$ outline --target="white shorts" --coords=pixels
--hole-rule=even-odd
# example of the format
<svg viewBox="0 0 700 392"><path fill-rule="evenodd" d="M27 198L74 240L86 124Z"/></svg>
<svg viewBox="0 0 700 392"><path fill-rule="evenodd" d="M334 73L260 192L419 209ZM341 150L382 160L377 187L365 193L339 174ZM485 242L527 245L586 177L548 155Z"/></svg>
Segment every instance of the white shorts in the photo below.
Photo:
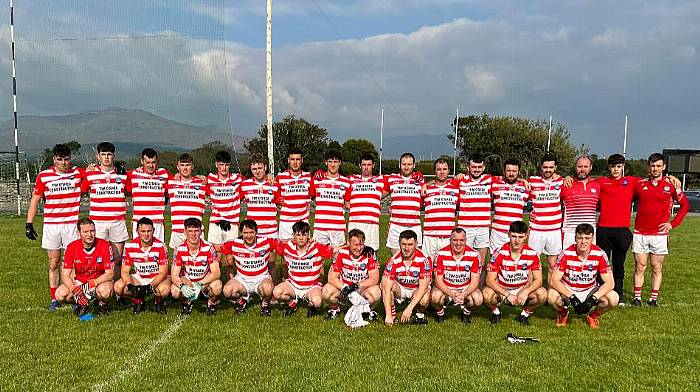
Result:
<svg viewBox="0 0 700 392"><path fill-rule="evenodd" d="M153 225L154 229L154 238L156 238L162 242L164 242L164 235L165 231L164 230L164 226L162 222L156 223L154 221ZM132 238L138 238L137 225L137 221L132 221Z"/></svg>
<svg viewBox="0 0 700 392"><path fill-rule="evenodd" d="M309 291L315 288L323 289L321 288L323 287L319 284L311 286L312 287L302 288L298 287L290 281L288 279L286 282L293 288L295 295L295 296L297 300L301 300L308 301L308 299L307 295Z"/></svg>
<svg viewBox="0 0 700 392"><path fill-rule="evenodd" d="M144 278L140 276L141 275L137 273L134 273L130 274L132 280L140 285L148 285L152 283L153 279L154 278Z"/></svg>
<svg viewBox="0 0 700 392"><path fill-rule="evenodd" d="M232 221L230 231L223 231L220 226L215 223L209 223L207 235L207 241L213 244L217 245L222 244L227 241L231 241L239 238L238 231L239 233L238 223L233 223Z"/></svg>
<svg viewBox="0 0 700 392"><path fill-rule="evenodd" d="M380 250L379 249L379 224L360 223L354 222L348 222L348 232L353 229L357 229L362 231L365 235L365 245L371 247L376 251Z"/></svg>
<svg viewBox="0 0 700 392"><path fill-rule="evenodd" d="M562 251L562 234L560 230L542 231L531 230L528 239L528 245L539 254L552 255L559 255Z"/></svg>
<svg viewBox="0 0 700 392"><path fill-rule="evenodd" d="M581 291L577 291L570 287L565 284L563 285L568 288L581 302L583 302L592 294L596 292L599 288L600 287L596 285L589 289ZM564 301L564 303L567 303L568 299L562 295L563 296L561 296Z"/></svg>
<svg viewBox="0 0 700 392"><path fill-rule="evenodd" d="M293 233L292 226L297 222L280 221L278 227L278 235L274 237L267 236L269 238L277 238L284 241L293 239Z"/></svg>
<svg viewBox="0 0 700 392"><path fill-rule="evenodd" d="M575 229L570 229L568 230L562 230L562 249L566 249L572 245L575 244ZM594 227L593 241L594 245L596 243L595 226Z"/></svg>
<svg viewBox="0 0 700 392"><path fill-rule="evenodd" d="M489 240L490 242L489 233L490 229L487 227L463 227L466 233L467 240L466 245L471 247L476 250L490 247L489 246Z"/></svg>
<svg viewBox="0 0 700 392"><path fill-rule="evenodd" d="M450 241L450 237L436 237L432 236L424 235L423 240L423 244L422 249L424 254L430 257L435 265L437 260L437 255L439 250L449 245Z"/></svg>
<svg viewBox="0 0 700 392"><path fill-rule="evenodd" d="M394 298L395 302L396 302L400 304L407 300L410 302L411 299L415 291L415 289L409 289L396 282L396 284L399 288L400 292L399 296L395 296Z"/></svg>
<svg viewBox="0 0 700 392"><path fill-rule="evenodd" d="M329 245L329 244L334 247L340 247L346 244L346 234L344 231L340 231L318 230L314 229L313 234L313 239L320 244Z"/></svg>
<svg viewBox="0 0 700 392"><path fill-rule="evenodd" d="M633 236L633 240L632 249L633 253L645 254L664 255L668 254L668 235L644 235L635 233Z"/></svg>
<svg viewBox="0 0 700 392"><path fill-rule="evenodd" d="M489 245L490 253L493 254L506 243L509 241L508 232L502 232L492 229L490 233L490 241Z"/></svg>
<svg viewBox="0 0 700 392"><path fill-rule="evenodd" d="M78 239L79 237L76 224L72 223L68 224L43 224L42 239L41 245L43 249L51 250L64 249L68 246L68 244Z"/></svg>
<svg viewBox="0 0 700 392"><path fill-rule="evenodd" d="M399 237L400 233L406 230L411 230L415 232L417 237L417 246L420 247L422 246L422 230L420 225L414 226L402 226L395 224L389 223L388 229L386 246L391 249L399 249Z"/></svg>
<svg viewBox="0 0 700 392"><path fill-rule="evenodd" d="M247 279L238 274L233 278L238 282L244 287L247 292L246 294L242 296L247 302L250 298L251 294L255 294L259 296L258 288L262 282L266 279L272 279L268 272L268 274L264 274L260 276L253 279Z"/></svg>
<svg viewBox="0 0 700 392"><path fill-rule="evenodd" d="M124 242L129 240L129 235L126 226L125 221L118 221L104 222L96 221L95 223L96 237L102 239L109 241L112 243L117 243Z"/></svg>

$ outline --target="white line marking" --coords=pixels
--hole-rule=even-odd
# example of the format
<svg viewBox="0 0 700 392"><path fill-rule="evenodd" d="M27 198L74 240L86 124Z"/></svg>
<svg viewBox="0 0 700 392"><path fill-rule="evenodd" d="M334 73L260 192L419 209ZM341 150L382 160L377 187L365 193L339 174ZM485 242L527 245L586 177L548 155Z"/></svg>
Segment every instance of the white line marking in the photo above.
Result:
<svg viewBox="0 0 700 392"><path fill-rule="evenodd" d="M139 353L133 362L116 373L110 378L103 382L95 384L91 389L93 391L99 392L106 388L115 384L130 373L136 371L146 359L152 355L158 348L172 337L186 320L188 316L178 316L177 318L163 334L149 347Z"/></svg>

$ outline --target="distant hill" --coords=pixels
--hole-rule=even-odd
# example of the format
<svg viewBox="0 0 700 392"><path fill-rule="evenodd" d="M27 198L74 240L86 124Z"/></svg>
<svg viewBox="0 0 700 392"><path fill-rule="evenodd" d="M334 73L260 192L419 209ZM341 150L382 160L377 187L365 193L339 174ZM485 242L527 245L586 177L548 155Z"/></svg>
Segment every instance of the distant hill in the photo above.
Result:
<svg viewBox="0 0 700 392"><path fill-rule="evenodd" d="M387 137L384 139L383 156L388 159L397 158L404 152L410 152L414 154L418 160L425 160L436 159L442 155L447 155L451 156L453 152L453 145L447 137L447 134L423 134L421 135L409 135L397 137Z"/></svg>
<svg viewBox="0 0 700 392"><path fill-rule="evenodd" d="M99 111L63 115L41 116L19 116L20 137L20 149L30 155L35 155L57 143L76 140L84 146L94 145L102 141L111 141L117 146L119 157L128 158L138 154L144 147L152 147L158 150L183 151L198 147L208 142L218 140L231 145L232 139L231 134L224 133L211 126L200 127L167 119L146 111L116 108ZM12 150L14 143L11 120L0 124L2 150ZM236 134L235 139L236 149L242 151L245 137Z"/></svg>

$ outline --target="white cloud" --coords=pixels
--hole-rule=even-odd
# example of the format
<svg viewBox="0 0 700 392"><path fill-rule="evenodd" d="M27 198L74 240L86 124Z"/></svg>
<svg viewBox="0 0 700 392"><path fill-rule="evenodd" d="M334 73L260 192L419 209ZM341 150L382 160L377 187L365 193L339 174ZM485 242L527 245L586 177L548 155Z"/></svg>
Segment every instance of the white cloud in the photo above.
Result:
<svg viewBox="0 0 700 392"><path fill-rule="evenodd" d="M464 70L468 89L472 90L477 97L490 100L495 100L504 96L504 88L501 81L497 75L493 72L480 65L475 66L467 66Z"/></svg>

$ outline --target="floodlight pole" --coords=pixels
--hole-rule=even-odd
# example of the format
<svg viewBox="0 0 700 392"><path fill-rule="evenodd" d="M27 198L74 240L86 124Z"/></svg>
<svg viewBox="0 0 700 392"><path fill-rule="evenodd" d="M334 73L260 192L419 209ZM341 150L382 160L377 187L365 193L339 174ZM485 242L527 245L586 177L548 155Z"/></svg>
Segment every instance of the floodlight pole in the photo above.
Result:
<svg viewBox="0 0 700 392"><path fill-rule="evenodd" d="M271 43L272 27L272 0L267 0L266 25L266 109L267 131L267 142L268 164L270 173L274 174L275 172L274 147L273 126L273 120L272 83L272 47Z"/></svg>
<svg viewBox="0 0 700 392"><path fill-rule="evenodd" d="M458 135L459 113L459 109L456 109L456 116L454 128L454 139L453 160L453 176L456 176L457 168L457 151Z"/></svg>
<svg viewBox="0 0 700 392"><path fill-rule="evenodd" d="M548 135L547 148L547 152L551 151L550 150L551 141L552 129L552 117L550 114L549 119L549 124Z"/></svg>
<svg viewBox="0 0 700 392"><path fill-rule="evenodd" d="M11 38L12 72L13 107L14 128L15 158L15 169L17 200L17 215L21 216L21 202L20 179L19 149L18 144L18 120L17 97L16 68L15 51L14 24L14 15L13 0L9 0L10 14L10 34Z"/></svg>
<svg viewBox="0 0 700 392"><path fill-rule="evenodd" d="M384 110L382 107L381 111L380 120L380 137L379 158L379 175L383 174L382 173L382 169L383 147L383 139L384 117Z"/></svg>
<svg viewBox="0 0 700 392"><path fill-rule="evenodd" d="M624 133L623 142L623 157L627 158L626 157L626 149L627 143L628 123L628 117L629 116L625 115Z"/></svg>

